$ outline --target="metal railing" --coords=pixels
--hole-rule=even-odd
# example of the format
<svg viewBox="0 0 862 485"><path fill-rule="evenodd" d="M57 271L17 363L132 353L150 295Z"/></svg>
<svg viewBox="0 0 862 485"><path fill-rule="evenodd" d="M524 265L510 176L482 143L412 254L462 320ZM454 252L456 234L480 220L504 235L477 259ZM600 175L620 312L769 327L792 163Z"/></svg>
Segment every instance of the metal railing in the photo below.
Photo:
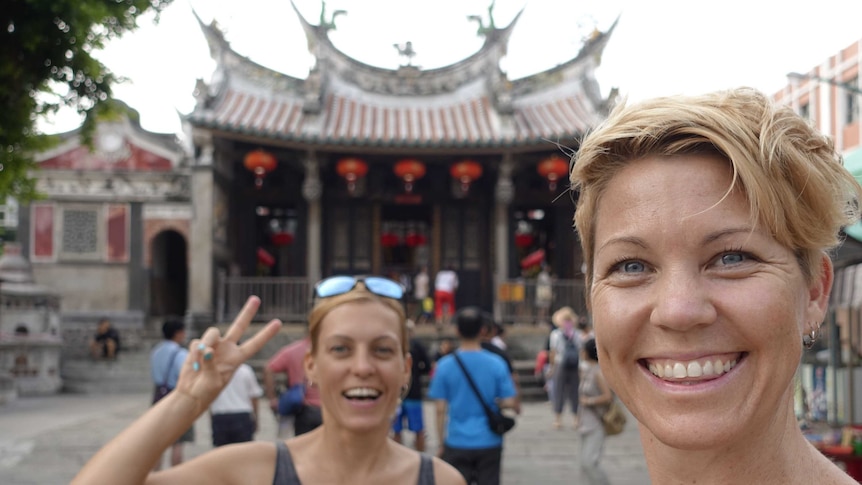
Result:
<svg viewBox="0 0 862 485"><path fill-rule="evenodd" d="M536 280L511 279L498 286L497 297L500 313L497 317L504 323L527 324L536 324L549 321L553 312L564 306L570 306L580 315L586 315L586 304L584 290L584 283L582 279L572 280L557 279L552 282L552 297L546 310L541 304L537 302Z"/></svg>
<svg viewBox="0 0 862 485"><path fill-rule="evenodd" d="M256 321L266 321L276 317L285 322L305 322L310 307L312 283L303 277L249 277L221 276L219 280L216 318L218 322L226 323L232 320L242 307L249 295L257 295L261 300L261 306L255 318ZM536 280L511 279L498 286L496 295L499 305L499 320L504 323L531 324L549 321L553 312L564 306L570 306L580 315L586 315L586 308L583 280L554 280L552 284L552 298L546 310L536 303Z"/></svg>
<svg viewBox="0 0 862 485"><path fill-rule="evenodd" d="M219 322L230 322L240 310L250 295L257 295L261 300L261 305L255 317L255 321L266 321L277 318L285 322L304 322L307 318L307 314L310 307L312 286L305 277L231 277L220 277L217 317Z"/></svg>

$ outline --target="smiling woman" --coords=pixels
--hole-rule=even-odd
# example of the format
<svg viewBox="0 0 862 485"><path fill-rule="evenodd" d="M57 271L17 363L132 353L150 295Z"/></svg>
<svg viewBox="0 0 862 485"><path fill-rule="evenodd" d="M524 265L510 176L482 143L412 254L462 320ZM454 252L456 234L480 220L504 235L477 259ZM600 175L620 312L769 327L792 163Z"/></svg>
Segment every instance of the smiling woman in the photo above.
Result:
<svg viewBox="0 0 862 485"><path fill-rule="evenodd" d="M638 420L652 483L752 483L765 484L856 483L814 449L799 431L792 405L792 384L805 339L816 337L824 317L832 282L832 265L826 252L837 244L840 227L856 221L862 188L842 166L832 144L789 109L776 107L763 95L747 88L696 97L662 98L618 109L583 141L571 177L572 186L581 192L575 218L587 267L587 286L602 370L608 382Z"/></svg>
<svg viewBox="0 0 862 485"><path fill-rule="evenodd" d="M377 277L334 276L317 284L315 302L309 317L311 348L304 360L307 378L320 391L323 426L292 439L275 443L253 442L218 448L168 470L147 474L158 456L205 410L225 385L238 365L257 352L277 331L281 322L273 321L239 347L237 343L261 302L252 296L223 337L216 328L209 328L200 340L193 341L175 390L100 450L75 477L74 484L132 483L233 484L289 485L310 484L376 484L461 485L465 483L458 471L438 458L420 454L389 439L392 415L410 380L410 360L402 289L397 282Z"/></svg>

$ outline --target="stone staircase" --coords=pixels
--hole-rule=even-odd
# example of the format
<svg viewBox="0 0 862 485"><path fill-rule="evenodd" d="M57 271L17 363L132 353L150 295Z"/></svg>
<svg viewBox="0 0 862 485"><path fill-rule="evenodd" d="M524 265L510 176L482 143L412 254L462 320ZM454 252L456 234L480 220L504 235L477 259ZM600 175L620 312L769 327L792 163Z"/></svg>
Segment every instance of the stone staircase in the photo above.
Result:
<svg viewBox="0 0 862 485"><path fill-rule="evenodd" d="M94 360L82 355L64 355L61 372L64 392L98 394L149 392L152 388L149 367L149 352L159 340L153 337L142 338L135 346L125 347L114 361ZM535 356L544 344L547 333L531 327L509 329L506 338L514 367L519 379L522 399L526 401L540 401L548 399L541 380L533 375ZM282 347L304 336L304 325L287 325L253 357L248 361L262 384L263 369L269 359ZM452 332L437 333L433 328L420 328L415 335L423 342L430 353L434 352L443 338L457 339ZM254 325L247 333L252 336L257 330ZM423 382L426 388L430 379L426 377Z"/></svg>
<svg viewBox="0 0 862 485"><path fill-rule="evenodd" d="M86 358L68 359L62 360L61 375L63 382L63 392L72 393L99 394L114 394L147 392L153 389L149 368L149 350L141 349L121 351L116 360L95 360Z"/></svg>

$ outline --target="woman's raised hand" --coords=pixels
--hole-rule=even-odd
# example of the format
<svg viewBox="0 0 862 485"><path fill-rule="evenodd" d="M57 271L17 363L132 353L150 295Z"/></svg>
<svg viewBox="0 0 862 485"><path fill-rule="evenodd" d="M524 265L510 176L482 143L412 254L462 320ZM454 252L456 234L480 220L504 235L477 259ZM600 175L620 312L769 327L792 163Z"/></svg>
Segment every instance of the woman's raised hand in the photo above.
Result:
<svg viewBox="0 0 862 485"><path fill-rule="evenodd" d="M186 394L197 400L204 409L213 401L227 384L237 367L260 350L278 331L282 323L277 319L272 320L252 337L240 345L238 343L260 306L260 298L251 295L223 337L217 328L211 327L205 331L201 338L192 341L189 348L189 353L181 371L177 384L176 391Z"/></svg>

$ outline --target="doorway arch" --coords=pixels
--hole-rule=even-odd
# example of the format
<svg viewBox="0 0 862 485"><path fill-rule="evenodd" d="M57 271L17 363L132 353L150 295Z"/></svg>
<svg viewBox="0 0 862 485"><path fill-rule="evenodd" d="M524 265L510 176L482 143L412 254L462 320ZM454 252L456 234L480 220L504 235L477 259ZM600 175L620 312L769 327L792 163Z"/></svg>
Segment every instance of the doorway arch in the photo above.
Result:
<svg viewBox="0 0 862 485"><path fill-rule="evenodd" d="M188 279L187 242L183 235L174 230L164 230L156 235L151 241L150 302L150 313L151 317L180 316L185 315L188 305Z"/></svg>

